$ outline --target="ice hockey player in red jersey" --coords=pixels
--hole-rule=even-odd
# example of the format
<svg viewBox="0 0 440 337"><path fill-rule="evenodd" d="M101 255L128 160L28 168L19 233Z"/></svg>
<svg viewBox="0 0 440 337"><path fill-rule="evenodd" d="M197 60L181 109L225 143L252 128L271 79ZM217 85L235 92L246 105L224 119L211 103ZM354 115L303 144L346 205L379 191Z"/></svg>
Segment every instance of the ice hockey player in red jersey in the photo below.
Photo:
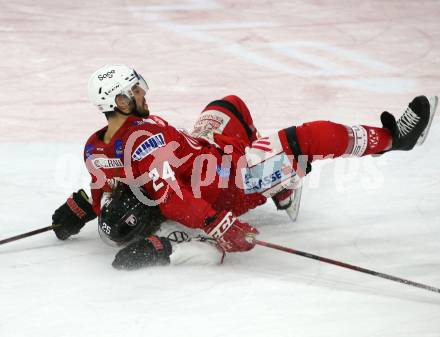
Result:
<svg viewBox="0 0 440 337"><path fill-rule="evenodd" d="M118 253L113 265L118 268L135 268L146 265L168 263L171 252L169 239L148 234L143 229L148 226L148 216L142 217L142 213L160 209L160 214L187 227L201 230L226 252L246 251L252 249L258 230L236 217L266 202L266 198L272 198L279 209L289 208L292 201L292 194L302 177L310 171L312 162L315 158L380 154L393 150L410 150L425 139L437 105L437 96L429 100L424 96L415 97L398 121L388 111L381 114L382 127L359 125L351 127L327 121L316 121L286 128L264 138L258 134L247 106L239 97L232 95L208 104L199 117L191 134L174 128L162 118L150 114L145 97L148 87L145 81L134 69L121 65L109 65L97 70L89 80L89 95L100 111L106 114L108 126L93 134L85 145L84 158L92 178L92 205L83 189L74 194L54 214L53 223L57 225L55 233L61 240L79 232L86 222L101 214L99 221L100 230L112 240L129 244ZM131 186L131 193L124 193L127 198L111 198L102 206L103 197L120 181ZM124 209L122 215L114 211Z"/></svg>

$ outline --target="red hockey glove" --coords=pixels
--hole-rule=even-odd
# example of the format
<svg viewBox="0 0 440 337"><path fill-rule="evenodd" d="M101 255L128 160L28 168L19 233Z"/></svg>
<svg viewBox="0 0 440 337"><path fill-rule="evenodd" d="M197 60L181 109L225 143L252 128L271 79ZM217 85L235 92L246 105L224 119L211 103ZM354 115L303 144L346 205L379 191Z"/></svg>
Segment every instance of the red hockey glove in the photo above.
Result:
<svg viewBox="0 0 440 337"><path fill-rule="evenodd" d="M219 246L227 252L235 252L251 250L255 245L255 237L259 233L257 229L246 223L242 222L233 215L232 212L222 211L215 215L206 219L204 230L207 234L216 239Z"/></svg>

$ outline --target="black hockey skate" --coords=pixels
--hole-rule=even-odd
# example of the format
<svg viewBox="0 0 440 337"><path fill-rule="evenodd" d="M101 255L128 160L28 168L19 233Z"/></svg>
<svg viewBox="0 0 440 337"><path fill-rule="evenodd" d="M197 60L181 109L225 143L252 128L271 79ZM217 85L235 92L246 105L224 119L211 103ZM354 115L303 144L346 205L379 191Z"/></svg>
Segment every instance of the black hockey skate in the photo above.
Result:
<svg viewBox="0 0 440 337"><path fill-rule="evenodd" d="M386 111L382 113L381 120L384 128L389 129L392 135L392 148L389 150L400 150L407 151L412 149L416 144L421 145L425 140L429 131L438 103L438 97L434 96L429 100L424 96L418 96L411 102L403 115L396 121L393 115Z"/></svg>

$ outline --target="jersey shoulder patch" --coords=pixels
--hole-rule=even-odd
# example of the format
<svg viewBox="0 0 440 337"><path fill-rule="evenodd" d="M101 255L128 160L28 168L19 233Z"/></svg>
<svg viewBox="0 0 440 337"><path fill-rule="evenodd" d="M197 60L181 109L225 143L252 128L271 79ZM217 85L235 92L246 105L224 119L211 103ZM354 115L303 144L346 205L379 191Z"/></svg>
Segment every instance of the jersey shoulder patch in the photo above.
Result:
<svg viewBox="0 0 440 337"><path fill-rule="evenodd" d="M107 127L105 127L93 133L88 139L85 145L84 150L84 158L85 160L91 156L93 154L95 154L97 147L99 147L102 142L99 138L99 134L100 134L105 131Z"/></svg>

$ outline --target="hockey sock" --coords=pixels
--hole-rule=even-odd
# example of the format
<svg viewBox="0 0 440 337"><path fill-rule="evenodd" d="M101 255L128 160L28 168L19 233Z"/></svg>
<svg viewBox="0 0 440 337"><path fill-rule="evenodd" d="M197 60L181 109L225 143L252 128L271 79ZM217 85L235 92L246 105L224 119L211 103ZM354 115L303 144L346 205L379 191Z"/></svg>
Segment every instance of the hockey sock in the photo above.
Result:
<svg viewBox="0 0 440 337"><path fill-rule="evenodd" d="M330 156L337 157L344 155L362 156L379 153L389 149L393 140L388 129L358 125L350 127L344 125L326 121L316 121L303 124L297 127L292 127L279 131L279 136L282 144L286 152L292 153L296 156L301 155L307 155L311 162L314 156L321 156L326 157Z"/></svg>

